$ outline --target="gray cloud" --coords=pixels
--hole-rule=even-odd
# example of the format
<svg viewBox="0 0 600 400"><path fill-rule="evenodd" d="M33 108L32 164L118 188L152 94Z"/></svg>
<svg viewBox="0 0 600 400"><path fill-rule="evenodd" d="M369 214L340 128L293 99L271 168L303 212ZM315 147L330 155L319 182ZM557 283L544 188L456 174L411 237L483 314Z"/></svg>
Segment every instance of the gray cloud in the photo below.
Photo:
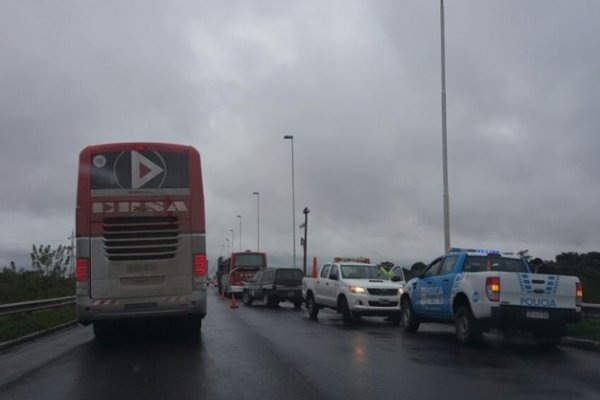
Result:
<svg viewBox="0 0 600 400"><path fill-rule="evenodd" d="M251 192L261 192L261 246L276 264L291 264L291 187L290 142L283 139L284 133L295 136L296 226L302 221L302 207L310 207L309 255L324 260L336 255L362 255L405 263L428 260L443 251L440 90L439 2L353 1L252 2L66 1L56 3L12 1L0 3L0 45L4 56L0 68L0 176L2 180L0 246L0 265L27 257L32 243L66 244L74 222L75 185L78 153L85 145L118 141L159 141L192 144L202 153L207 209L209 256L213 259L223 252L231 229L239 230L236 215L243 215L243 248L256 244L256 198ZM446 2L446 34L449 166L452 244L516 250L528 248L532 254L549 259L562 251L595 251L600 238L600 217L595 213L599 184L598 138L600 90L597 84L600 5L594 1L458 1Z"/></svg>

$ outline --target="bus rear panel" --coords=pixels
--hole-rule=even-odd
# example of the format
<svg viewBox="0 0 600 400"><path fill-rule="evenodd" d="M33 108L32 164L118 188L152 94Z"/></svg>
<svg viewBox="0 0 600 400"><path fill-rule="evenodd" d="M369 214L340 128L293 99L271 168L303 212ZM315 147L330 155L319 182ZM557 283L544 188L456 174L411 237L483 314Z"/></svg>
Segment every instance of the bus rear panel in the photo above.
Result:
<svg viewBox="0 0 600 400"><path fill-rule="evenodd" d="M167 316L181 317L189 321L194 329L200 329L202 319L206 314L206 275L207 271L204 204L199 153L191 147L170 144L148 143L122 143L86 147L80 154L76 212L77 260L76 277L77 313L79 322L85 324L122 319Z"/></svg>
<svg viewBox="0 0 600 400"><path fill-rule="evenodd" d="M248 250L244 252L237 252L231 253L230 257L220 262L218 267L217 276L219 280L219 292L227 296L239 294L243 293L244 282L252 278L258 270L267 267L267 261L265 252L255 252Z"/></svg>

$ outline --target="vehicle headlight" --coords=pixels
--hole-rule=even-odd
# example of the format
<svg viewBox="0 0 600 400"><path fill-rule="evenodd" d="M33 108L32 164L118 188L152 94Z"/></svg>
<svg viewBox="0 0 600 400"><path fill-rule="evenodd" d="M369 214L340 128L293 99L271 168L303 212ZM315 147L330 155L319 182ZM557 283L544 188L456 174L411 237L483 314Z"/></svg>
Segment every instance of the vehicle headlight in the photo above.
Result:
<svg viewBox="0 0 600 400"><path fill-rule="evenodd" d="M352 293L362 294L366 293L366 289L362 287L356 286L352 286L349 288Z"/></svg>
<svg viewBox="0 0 600 400"><path fill-rule="evenodd" d="M404 293L404 287L402 287L398 289L398 294L401 295Z"/></svg>

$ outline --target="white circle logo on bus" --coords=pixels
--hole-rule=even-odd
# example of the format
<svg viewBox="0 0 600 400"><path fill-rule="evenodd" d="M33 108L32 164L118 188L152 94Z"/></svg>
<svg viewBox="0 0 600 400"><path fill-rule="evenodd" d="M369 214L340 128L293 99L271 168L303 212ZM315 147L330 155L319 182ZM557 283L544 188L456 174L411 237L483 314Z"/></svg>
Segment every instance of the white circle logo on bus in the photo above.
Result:
<svg viewBox="0 0 600 400"><path fill-rule="evenodd" d="M96 155L93 159L93 165L98 168L103 168L106 164L106 159L104 155Z"/></svg>

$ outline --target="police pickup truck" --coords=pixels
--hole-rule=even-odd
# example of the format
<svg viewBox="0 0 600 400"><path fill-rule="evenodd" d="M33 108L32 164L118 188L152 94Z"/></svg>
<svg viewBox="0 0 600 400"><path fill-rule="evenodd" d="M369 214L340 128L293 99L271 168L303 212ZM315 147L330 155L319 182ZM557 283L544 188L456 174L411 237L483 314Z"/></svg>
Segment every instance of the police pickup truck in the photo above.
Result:
<svg viewBox="0 0 600 400"><path fill-rule="evenodd" d="M454 322L457 339L463 343L472 343L482 340L482 333L496 328L507 335L519 331L530 332L540 347L555 347L566 333L567 324L579 322L581 315L582 287L578 277L537 274L531 272L526 261L518 256L493 250L465 249L451 249L448 253L435 259L420 276L408 281L401 299L401 325L406 332L417 332L421 322Z"/></svg>
<svg viewBox="0 0 600 400"><path fill-rule="evenodd" d="M316 319L321 308L329 308L337 311L342 317L345 324L350 323L361 316L386 316L392 324L400 324L400 296L404 283L398 278L389 279L376 265L370 264L368 259L352 259L336 258L333 262L322 265L316 277L304 277L302 284L302 293L310 319Z"/></svg>

